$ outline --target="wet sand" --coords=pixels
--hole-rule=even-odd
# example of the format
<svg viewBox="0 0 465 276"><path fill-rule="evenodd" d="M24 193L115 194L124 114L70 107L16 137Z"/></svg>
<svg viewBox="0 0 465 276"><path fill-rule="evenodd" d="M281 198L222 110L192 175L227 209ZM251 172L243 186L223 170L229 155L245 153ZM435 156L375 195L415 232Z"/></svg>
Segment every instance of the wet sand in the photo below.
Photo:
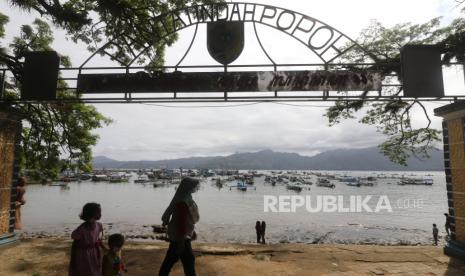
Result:
<svg viewBox="0 0 465 276"><path fill-rule="evenodd" d="M287 244L260 245L246 244L221 244L193 243L198 275L340 275L465 275L465 262L449 258L442 253L442 247L428 246L387 246L365 245L321 245ZM29 275L42 276L67 275L67 270L71 240L56 238L45 238L43 239L24 239L19 243L0 249L0 275ZM159 242L128 242L124 248L123 257L128 269L128 275L156 275L167 248L167 243ZM183 275L181 263L175 266L172 276Z"/></svg>

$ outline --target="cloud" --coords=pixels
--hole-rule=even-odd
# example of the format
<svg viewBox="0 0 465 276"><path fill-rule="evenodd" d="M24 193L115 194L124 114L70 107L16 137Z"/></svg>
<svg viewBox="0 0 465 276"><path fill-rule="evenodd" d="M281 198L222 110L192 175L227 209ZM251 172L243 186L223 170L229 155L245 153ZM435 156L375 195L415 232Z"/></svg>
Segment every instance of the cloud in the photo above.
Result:
<svg viewBox="0 0 465 276"><path fill-rule="evenodd" d="M95 155L104 155L121 160L159 159L198 156L223 155L238 152L254 151L268 149L312 155L327 150L338 148L358 148L378 145L385 138L375 131L374 127L361 125L355 120L349 120L337 126L329 127L327 119L323 116L325 109L320 107L303 107L264 103L250 106L217 108L169 108L152 105L115 105L102 104L96 105L99 111L115 120L114 124L95 131L101 138L94 149ZM396 0L386 1L358 0L346 1L338 0L312 1L290 0L286 1L270 0L264 1L256 0L255 2L284 7L313 17L333 26L355 39L363 28L370 24L370 20L375 19L388 26L407 21L418 23L424 22L443 14L449 20L459 12L453 9L454 0ZM260 37L265 47L277 61L290 63L294 62L298 63L312 59L308 50L288 36L263 26L259 26ZM74 65L79 65L90 55L82 45L76 45L65 39L64 31L56 30L54 46L60 53L70 55ZM246 26L246 50L236 63L270 63L260 49L252 28ZM197 39L183 64L212 64L212 59L208 56L205 45L205 27L200 27ZM19 25L32 22L33 17L10 8L5 2L0 2L0 9L11 15L7 30L7 39L18 33ZM193 32L192 28L181 31L179 41L168 50L166 58L168 64L176 64L189 45ZM414 110L415 123L422 124L426 123L419 110ZM94 65L110 65L110 61L98 58L93 61ZM440 128L440 118L432 118L434 127ZM427 104L430 113L437 104ZM317 103L312 105L326 106L330 103ZM449 91L458 85L453 84Z"/></svg>

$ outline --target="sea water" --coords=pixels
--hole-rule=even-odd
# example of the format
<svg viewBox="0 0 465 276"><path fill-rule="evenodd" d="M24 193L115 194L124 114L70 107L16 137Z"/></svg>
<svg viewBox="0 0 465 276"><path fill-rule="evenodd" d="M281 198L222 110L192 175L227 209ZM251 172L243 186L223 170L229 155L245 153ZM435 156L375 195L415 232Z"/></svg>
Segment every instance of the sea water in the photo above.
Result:
<svg viewBox="0 0 465 276"><path fill-rule="evenodd" d="M245 192L229 187L236 184L228 181L219 189L210 178L202 179L200 189L193 196L200 209L200 220L196 227L199 240L205 242L238 242L247 243L255 241L255 221L266 221L267 227L266 234L267 242L276 243L333 243L356 244L432 244L432 223L437 224L443 237L445 218L443 213L447 212L447 201L445 175L441 172L398 172L399 175L422 177L428 174L435 180L433 186L398 186L399 179L379 179L373 187L352 187L337 181L333 181L337 186L333 189L315 186L317 176L312 176L313 185L306 186L300 193L286 189L286 185L277 183L275 187L264 181L264 177L255 178L255 189L249 189ZM26 197L27 203L22 207L24 235L49 235L68 236L70 232L81 223L78 217L82 207L87 202L99 202L102 207L102 219L107 233L121 232L129 237L146 238L153 238L150 225L161 224L161 217L175 192L177 185L173 184L154 188L152 184L134 184L135 174L128 183L110 183L85 181L78 183L69 183L68 187L33 185L27 187ZM385 210L378 212L309 212L304 208L300 208L293 212L264 212L264 196L296 195L313 198L320 196L342 196L345 201L350 201L351 196L373 196L372 208L376 205L376 198L383 196L388 198L392 208L392 213ZM360 176L391 175L396 172L332 172L326 173L343 175Z"/></svg>

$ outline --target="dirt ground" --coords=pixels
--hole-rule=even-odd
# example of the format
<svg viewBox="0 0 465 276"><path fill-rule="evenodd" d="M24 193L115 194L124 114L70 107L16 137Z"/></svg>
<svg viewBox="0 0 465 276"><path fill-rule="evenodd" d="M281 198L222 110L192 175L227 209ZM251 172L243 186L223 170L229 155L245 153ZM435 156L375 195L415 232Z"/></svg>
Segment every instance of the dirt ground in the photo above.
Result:
<svg viewBox="0 0 465 276"><path fill-rule="evenodd" d="M215 275L243 275L247 276L256 275L409 275L465 275L465 262L455 260L443 255L441 247L427 246L384 246L362 245L314 245L292 244L264 245L219 244L193 243L193 247L196 255L196 267L198 274L202 276ZM27 239L9 247L0 248L0 275L54 276L55 275L66 276L70 249L70 240L54 238L52 239ZM123 257L128 269L127 275L156 275L167 248L167 243L156 242L150 243L127 242L123 252ZM180 263L175 266L171 276L184 275Z"/></svg>

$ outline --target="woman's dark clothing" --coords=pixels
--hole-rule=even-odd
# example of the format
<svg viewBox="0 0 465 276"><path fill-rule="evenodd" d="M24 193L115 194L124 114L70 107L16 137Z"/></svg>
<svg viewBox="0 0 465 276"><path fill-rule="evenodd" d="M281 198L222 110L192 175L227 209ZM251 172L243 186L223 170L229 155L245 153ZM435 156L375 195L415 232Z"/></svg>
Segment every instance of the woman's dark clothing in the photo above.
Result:
<svg viewBox="0 0 465 276"><path fill-rule="evenodd" d="M176 262L180 259L182 263L185 275L188 276L196 276L195 267L195 258L192 249L191 244L191 240L187 239L185 241L184 249L179 255L176 251L177 244L173 241L170 242L169 247L164 260L162 264L159 272L159 276L168 276L170 271Z"/></svg>
<svg viewBox="0 0 465 276"><path fill-rule="evenodd" d="M159 276L168 276L175 263L180 259L183 265L185 276L196 276L195 267L195 258L192 251L191 240L194 235L194 221L188 206L185 202L180 202L175 204L174 212L168 226L168 235L170 240L170 244L164 260L160 268ZM180 253L177 252L177 242L184 242L184 250Z"/></svg>
<svg viewBox="0 0 465 276"><path fill-rule="evenodd" d="M259 223L255 225L256 234L257 238L257 243L260 243L261 235L261 227Z"/></svg>
<svg viewBox="0 0 465 276"><path fill-rule="evenodd" d="M446 229L447 235L450 235L451 227L451 220L450 216L446 216L445 231Z"/></svg>

